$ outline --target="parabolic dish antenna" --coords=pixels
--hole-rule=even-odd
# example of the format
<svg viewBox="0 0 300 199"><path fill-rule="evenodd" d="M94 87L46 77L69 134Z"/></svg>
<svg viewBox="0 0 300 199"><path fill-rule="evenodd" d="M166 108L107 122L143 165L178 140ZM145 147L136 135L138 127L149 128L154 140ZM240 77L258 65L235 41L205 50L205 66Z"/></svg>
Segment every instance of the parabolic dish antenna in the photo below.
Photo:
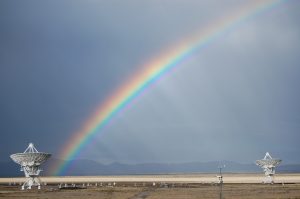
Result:
<svg viewBox="0 0 300 199"><path fill-rule="evenodd" d="M256 161L256 165L260 166L264 171L265 173L265 178L263 182L266 183L274 183L275 167L279 165L282 161L283 160L277 159L273 159L269 153L267 152L265 155L265 157L263 159L259 160Z"/></svg>
<svg viewBox="0 0 300 199"><path fill-rule="evenodd" d="M26 186L27 189L31 189L32 186L37 186L39 190L40 188L40 183L39 174L42 170L40 169L40 165L45 162L48 158L50 158L51 154L47 153L39 152L37 150L34 146L33 143L30 143L26 150L22 153L17 153L10 156L13 161L20 165L21 165L21 171L24 171L25 177L27 178L25 182L22 186L22 190L24 190Z"/></svg>

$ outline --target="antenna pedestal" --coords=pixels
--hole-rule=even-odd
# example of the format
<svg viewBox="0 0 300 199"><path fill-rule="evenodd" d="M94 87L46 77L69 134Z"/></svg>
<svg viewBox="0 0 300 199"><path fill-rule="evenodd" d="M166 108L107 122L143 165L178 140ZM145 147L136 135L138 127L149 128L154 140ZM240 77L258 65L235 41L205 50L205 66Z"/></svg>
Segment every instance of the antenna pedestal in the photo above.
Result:
<svg viewBox="0 0 300 199"><path fill-rule="evenodd" d="M41 185L40 183L41 181L39 177L39 174L41 170L39 166L39 165L34 164L32 165L21 166L21 171L25 171L24 172L26 179L25 183L22 186L22 190L26 189L24 188L31 189L32 186L37 186L39 190Z"/></svg>
<svg viewBox="0 0 300 199"><path fill-rule="evenodd" d="M41 184L40 184L41 182L39 177L37 176L33 177L35 176L30 176L32 177L27 177L25 183L23 184L21 189L24 190L25 188L27 189L31 189L33 185L34 186L37 186L39 190L40 188L41 190Z"/></svg>
<svg viewBox="0 0 300 199"><path fill-rule="evenodd" d="M265 176L264 181L263 179L263 183L268 184L273 184L274 182L274 177L269 175L270 176Z"/></svg>
<svg viewBox="0 0 300 199"><path fill-rule="evenodd" d="M265 173L265 177L263 181L263 183L269 183L273 184L274 183L275 167L271 166L267 167L269 166L264 166L263 169Z"/></svg>

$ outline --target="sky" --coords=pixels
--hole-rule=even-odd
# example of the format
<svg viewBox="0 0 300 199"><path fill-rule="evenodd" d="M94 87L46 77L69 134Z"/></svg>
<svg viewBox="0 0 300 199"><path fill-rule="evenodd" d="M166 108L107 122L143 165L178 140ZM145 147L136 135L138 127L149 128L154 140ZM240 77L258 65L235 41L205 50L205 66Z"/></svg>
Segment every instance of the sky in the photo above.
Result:
<svg viewBox="0 0 300 199"><path fill-rule="evenodd" d="M115 117L109 127L98 133L88 145L84 147L77 158L94 160L103 163L118 162L131 164L152 162L163 163L199 162L229 160L244 163L251 163L260 158L268 151L272 156L280 158L286 163L300 163L300 133L300 94L299 90L300 76L300 1L290 0L281 5L246 22L222 36L205 48L194 52L173 71L156 82L132 103L130 107ZM24 151L29 142L33 142L38 150L51 153L56 157L60 157L60 152L73 135L84 125L100 104L116 90L123 85L147 63L164 53L177 44L241 8L253 0L164 0L129 0L125 1L117 0L51 0L42 1L34 0L21 1L13 0L1 0L0 8L0 161L9 161L9 154Z"/></svg>

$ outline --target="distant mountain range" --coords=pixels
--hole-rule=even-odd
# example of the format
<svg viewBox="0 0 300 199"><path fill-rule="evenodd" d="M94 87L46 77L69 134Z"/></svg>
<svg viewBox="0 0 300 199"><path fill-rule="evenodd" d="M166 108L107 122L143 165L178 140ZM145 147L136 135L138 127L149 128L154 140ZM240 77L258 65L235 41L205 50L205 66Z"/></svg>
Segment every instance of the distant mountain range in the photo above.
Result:
<svg viewBox="0 0 300 199"><path fill-rule="evenodd" d="M202 162L179 163L170 164L162 163L129 164L116 163L106 164L101 164L95 161L89 160L73 160L69 162L71 166L68 170L64 175L126 175L149 174L160 174L193 173L214 173L218 172L218 168L219 162L208 162L200 163ZM226 165L223 171L231 173L250 173L263 172L260 168L254 164L243 164L230 161L224 161L221 163ZM17 164L12 161L7 162L0 162L0 177L23 176L23 172L20 172L20 168ZM282 164L276 169L277 173L295 173L300 172L300 164ZM63 161L61 160L52 158L42 166L43 170L42 175L51 175L50 170L51 165L57 163L57 161Z"/></svg>

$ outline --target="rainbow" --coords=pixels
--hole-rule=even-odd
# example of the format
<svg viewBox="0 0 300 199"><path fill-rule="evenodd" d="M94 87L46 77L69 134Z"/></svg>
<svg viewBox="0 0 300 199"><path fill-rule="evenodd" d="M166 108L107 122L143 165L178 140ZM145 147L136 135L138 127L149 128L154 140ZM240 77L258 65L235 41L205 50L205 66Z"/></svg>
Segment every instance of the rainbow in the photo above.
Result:
<svg viewBox="0 0 300 199"><path fill-rule="evenodd" d="M116 90L113 94L97 107L95 112L87 121L80 131L75 133L61 151L61 157L67 160L73 160L80 152L91 140L95 135L103 131L115 116L131 104L131 102L151 85L155 82L160 79L181 63L188 57L196 51L199 51L218 39L223 35L228 33L235 29L245 22L254 18L261 14L274 8L289 0L251 0L250 4L246 5L237 12L225 17L203 30L184 40L170 50L168 50L160 56L142 67L142 70L137 73L122 86ZM70 165L68 163L60 162L52 168L54 175L62 175Z"/></svg>

